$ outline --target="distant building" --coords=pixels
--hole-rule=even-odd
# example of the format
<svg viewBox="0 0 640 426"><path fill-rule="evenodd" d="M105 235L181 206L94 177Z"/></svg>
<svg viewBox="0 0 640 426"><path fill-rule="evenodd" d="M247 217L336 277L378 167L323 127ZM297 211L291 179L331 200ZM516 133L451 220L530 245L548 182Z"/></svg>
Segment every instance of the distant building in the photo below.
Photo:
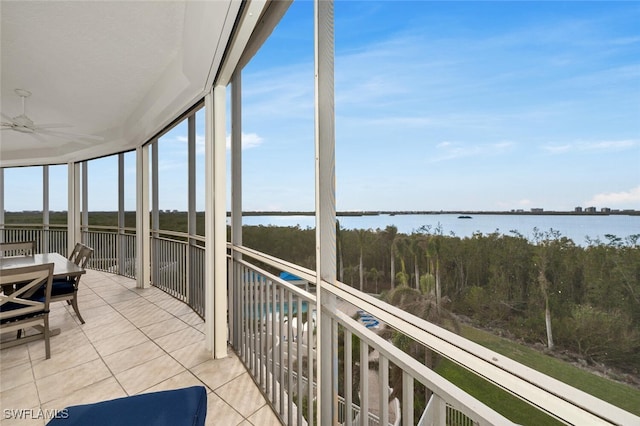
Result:
<svg viewBox="0 0 640 426"><path fill-rule="evenodd" d="M581 213L583 211L582 207L575 207L574 211L578 213Z"/></svg>
<svg viewBox="0 0 640 426"><path fill-rule="evenodd" d="M611 209L607 207L603 207L602 209L601 207L601 212L606 213L610 213L611 211Z"/></svg>
<svg viewBox="0 0 640 426"><path fill-rule="evenodd" d="M586 207L585 210L585 212L590 213L595 213L596 211L596 207Z"/></svg>
<svg viewBox="0 0 640 426"><path fill-rule="evenodd" d="M531 212L534 213L542 213L544 211L543 208L531 208Z"/></svg>

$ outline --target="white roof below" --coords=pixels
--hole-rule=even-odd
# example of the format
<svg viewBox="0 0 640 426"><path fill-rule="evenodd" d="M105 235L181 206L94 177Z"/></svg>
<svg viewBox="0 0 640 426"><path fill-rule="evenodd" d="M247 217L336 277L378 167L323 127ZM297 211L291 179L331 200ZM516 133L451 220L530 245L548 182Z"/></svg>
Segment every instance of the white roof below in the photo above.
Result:
<svg viewBox="0 0 640 426"><path fill-rule="evenodd" d="M15 89L24 89L33 93L26 101L26 114L37 126L52 123L69 125L50 130L98 136L103 139L59 137L43 134L37 136L8 129L0 130L0 166L64 163L83 160L134 148L145 142L204 95L211 85L222 60L240 5L239 1L4 1L0 2L1 28L1 110L3 124L22 113L22 99L15 93Z"/></svg>

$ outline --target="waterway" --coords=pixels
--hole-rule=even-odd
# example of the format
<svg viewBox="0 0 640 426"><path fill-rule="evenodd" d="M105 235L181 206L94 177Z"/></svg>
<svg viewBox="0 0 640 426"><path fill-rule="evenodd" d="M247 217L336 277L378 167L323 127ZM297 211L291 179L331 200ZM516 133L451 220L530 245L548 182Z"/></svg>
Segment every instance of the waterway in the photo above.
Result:
<svg viewBox="0 0 640 426"><path fill-rule="evenodd" d="M405 214L391 215L387 214L354 216L339 216L338 219L342 229L384 229L388 226L396 226L399 232L407 234L418 231L422 227L428 227L431 233L440 228L442 235L451 235L464 238L469 237L476 233L489 234L495 232L512 236L514 231L532 240L536 230L544 232L551 230L558 231L560 235L570 238L578 245L587 245L587 239L607 241L606 235L612 235L624 239L629 236L640 233L640 216L624 215L586 215L492 214L464 214L472 217L465 219L458 218L462 214ZM315 216L286 216L243 216L243 225L284 226L298 226L304 229L315 227Z"/></svg>

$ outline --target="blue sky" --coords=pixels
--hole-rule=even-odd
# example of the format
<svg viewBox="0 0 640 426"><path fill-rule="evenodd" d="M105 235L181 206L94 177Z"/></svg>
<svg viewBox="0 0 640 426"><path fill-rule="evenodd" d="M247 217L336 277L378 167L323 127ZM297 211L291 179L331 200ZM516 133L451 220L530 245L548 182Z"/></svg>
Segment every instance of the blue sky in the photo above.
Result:
<svg viewBox="0 0 640 426"><path fill-rule="evenodd" d="M527 2L337 1L335 7L336 196L338 210L505 210L541 207L550 210L571 210L576 206L587 206L640 209L640 51L640 2ZM263 48L243 71L243 205L245 210L314 210L313 90L313 9L310 1L296 1ZM185 126L179 126L161 140L160 208L186 210L186 179ZM90 177L90 184L100 188L105 201L89 199L91 210L114 210L114 181ZM12 193L7 172L6 209L19 211L20 197ZM202 167L198 167L198 209L204 206ZM201 142L204 128L201 118L197 127ZM126 168L134 167L133 157Z"/></svg>

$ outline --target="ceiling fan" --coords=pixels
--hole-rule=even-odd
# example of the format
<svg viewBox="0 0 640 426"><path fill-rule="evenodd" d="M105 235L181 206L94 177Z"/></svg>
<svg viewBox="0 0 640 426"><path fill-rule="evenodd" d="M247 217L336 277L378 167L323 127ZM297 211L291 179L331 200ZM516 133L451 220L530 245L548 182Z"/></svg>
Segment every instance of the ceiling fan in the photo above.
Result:
<svg viewBox="0 0 640 426"><path fill-rule="evenodd" d="M59 138L76 140L81 139L101 141L103 138L98 136L54 130L53 129L72 127L71 125L63 124L44 124L36 125L31 118L26 115L26 99L32 95L30 91L22 89L15 89L16 94L22 98L22 114L14 117L10 117L4 113L0 113L3 118L9 121L2 121L0 130L11 130L22 133L28 134L45 143L45 139L41 135L51 136Z"/></svg>

